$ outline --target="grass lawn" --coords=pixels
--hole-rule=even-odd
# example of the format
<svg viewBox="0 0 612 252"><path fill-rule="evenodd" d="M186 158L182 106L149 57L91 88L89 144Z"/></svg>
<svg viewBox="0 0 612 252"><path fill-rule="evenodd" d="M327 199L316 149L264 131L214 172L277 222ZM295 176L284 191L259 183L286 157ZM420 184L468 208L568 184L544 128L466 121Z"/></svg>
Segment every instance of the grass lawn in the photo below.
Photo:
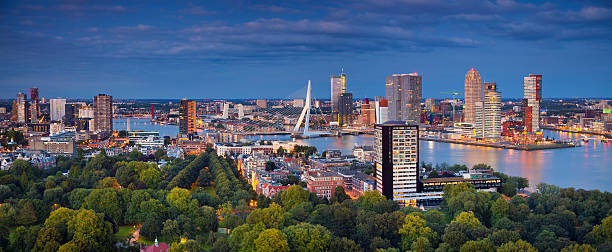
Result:
<svg viewBox="0 0 612 252"><path fill-rule="evenodd" d="M126 225L124 226L119 226L119 230L118 231L115 235L115 237L121 240L123 240L127 239L129 235L133 233L136 229L131 225Z"/></svg>

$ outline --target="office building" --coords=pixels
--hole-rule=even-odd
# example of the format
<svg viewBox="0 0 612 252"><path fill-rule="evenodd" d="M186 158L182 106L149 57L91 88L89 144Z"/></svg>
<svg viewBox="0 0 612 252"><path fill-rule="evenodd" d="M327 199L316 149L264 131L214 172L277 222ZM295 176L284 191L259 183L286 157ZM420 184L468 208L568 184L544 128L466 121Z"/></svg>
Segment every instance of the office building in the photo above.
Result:
<svg viewBox="0 0 612 252"><path fill-rule="evenodd" d="M238 119L240 120L244 118L244 108L243 104L237 104L236 107L237 107Z"/></svg>
<svg viewBox="0 0 612 252"><path fill-rule="evenodd" d="M375 107L375 103L371 102L369 98L365 98L363 103L361 105L361 124L365 126L371 126L375 124L376 122Z"/></svg>
<svg viewBox="0 0 612 252"><path fill-rule="evenodd" d="M195 134L196 132L197 105L195 100L188 100L184 99L180 101L179 108L179 135L186 135ZM229 104L226 103L227 108ZM224 111L225 114L225 108Z"/></svg>
<svg viewBox="0 0 612 252"><path fill-rule="evenodd" d="M62 121L64 114L65 116L65 111L66 99L62 99L59 98L55 99L50 99L50 117L51 121Z"/></svg>
<svg viewBox="0 0 612 252"><path fill-rule="evenodd" d="M21 92L17 94L17 97L13 104L13 114L12 119L17 122L20 123L24 123L28 122L29 114L29 104L27 100L27 95Z"/></svg>
<svg viewBox="0 0 612 252"><path fill-rule="evenodd" d="M338 102L338 110L337 117L338 117L336 121L338 122L340 126L348 124L351 124L353 120L353 98L352 93L341 93Z"/></svg>
<svg viewBox="0 0 612 252"><path fill-rule="evenodd" d="M77 122L77 119L79 115L79 109L81 106L81 104L74 103L70 103L65 105L65 114L63 120L65 125L68 126L76 126Z"/></svg>
<svg viewBox="0 0 612 252"><path fill-rule="evenodd" d="M482 98L481 89L481 77L478 71L473 68L466 73L465 78L465 83L464 81L465 86L464 95L465 99L464 110L464 122L471 123L475 123L475 114L474 110L475 104L482 101L481 96Z"/></svg>
<svg viewBox="0 0 612 252"><path fill-rule="evenodd" d="M30 88L30 122L33 123L38 123L38 122L40 115L39 101L38 92L38 88Z"/></svg>
<svg viewBox="0 0 612 252"><path fill-rule="evenodd" d="M229 103L225 103L223 104L222 115L222 119L228 119L229 117Z"/></svg>
<svg viewBox="0 0 612 252"><path fill-rule="evenodd" d="M483 101L474 103L474 129L475 127L474 137L481 138L495 139L501 137L502 130L501 117L501 93L496 90L496 83L484 83L484 94Z"/></svg>
<svg viewBox="0 0 612 252"><path fill-rule="evenodd" d="M389 111L389 121L407 121L415 124L420 122L421 108L420 104L422 96L422 77L415 73L409 74L396 74L386 77L386 97L388 101Z"/></svg>
<svg viewBox="0 0 612 252"><path fill-rule="evenodd" d="M112 97L105 94L99 94L98 96L94 96L93 102L94 120L94 127L93 131L98 132L113 132L113 120L112 101Z"/></svg>
<svg viewBox="0 0 612 252"><path fill-rule="evenodd" d="M293 102L293 107L297 107L300 108L304 107L305 101L304 99L294 99Z"/></svg>
<svg viewBox="0 0 612 252"><path fill-rule="evenodd" d="M540 130L539 124L540 118L540 113L542 97L542 75L534 75L532 74L527 77L524 77L524 89L523 110L525 126L525 130L528 132L539 132Z"/></svg>
<svg viewBox="0 0 612 252"><path fill-rule="evenodd" d="M377 99L375 102L375 108L376 124L381 124L387 122L388 120L389 111L388 106L388 101L385 99Z"/></svg>
<svg viewBox="0 0 612 252"><path fill-rule="evenodd" d="M419 157L419 145L418 126L396 121L392 121L382 124L375 125L375 166L376 188L382 195L397 202L401 205L416 205L416 200L410 195L419 192L419 173L418 169Z"/></svg>
<svg viewBox="0 0 612 252"><path fill-rule="evenodd" d="M331 78L331 100L332 112L337 112L338 110L339 102L340 98L340 94L345 93L347 89L346 86L346 76L343 72L339 75L332 75Z"/></svg>

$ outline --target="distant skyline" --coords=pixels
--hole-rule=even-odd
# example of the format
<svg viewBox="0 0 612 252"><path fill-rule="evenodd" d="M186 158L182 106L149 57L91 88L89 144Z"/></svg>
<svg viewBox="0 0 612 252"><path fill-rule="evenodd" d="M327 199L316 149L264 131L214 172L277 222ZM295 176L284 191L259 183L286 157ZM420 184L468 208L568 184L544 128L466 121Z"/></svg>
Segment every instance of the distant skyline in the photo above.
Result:
<svg viewBox="0 0 612 252"><path fill-rule="evenodd" d="M27 1L1 1L0 10L0 99L13 99L19 91L29 94L29 87L39 87L40 97L89 98L103 92L117 98L203 99L210 98L294 98L304 96L308 80L312 80L312 91L315 98L330 99L330 75L340 73L342 67L347 75L347 90L359 98L381 96L385 93L385 75L416 72L423 77L423 98L442 98L441 92L455 91L463 92L465 73L473 67L480 72L483 82L496 82L503 99L523 97L523 77L533 74L543 74L543 98L612 96L612 2L599 0L534 2L507 0L488 1L380 0L329 2L300 0L277 3L273 1L212 1L204 3L152 1L92 2L74 0L58 1Z"/></svg>

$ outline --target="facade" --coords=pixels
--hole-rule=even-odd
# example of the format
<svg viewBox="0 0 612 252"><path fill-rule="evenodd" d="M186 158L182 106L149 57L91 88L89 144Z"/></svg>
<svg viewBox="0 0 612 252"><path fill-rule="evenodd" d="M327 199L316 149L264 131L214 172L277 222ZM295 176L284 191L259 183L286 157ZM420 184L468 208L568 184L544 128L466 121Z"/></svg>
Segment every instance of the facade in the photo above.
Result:
<svg viewBox="0 0 612 252"><path fill-rule="evenodd" d="M324 197L329 199L333 193L334 189L339 186L345 187L345 182L343 177L337 173L329 171L322 171L320 172L309 172L307 176L307 187L308 191L313 192L319 197Z"/></svg>
<svg viewBox="0 0 612 252"><path fill-rule="evenodd" d="M338 105L337 121L339 122L339 125L343 125L352 123L353 119L353 98L352 93L341 93L339 98Z"/></svg>
<svg viewBox="0 0 612 252"><path fill-rule="evenodd" d="M29 115L29 104L27 100L27 95L21 92L17 94L17 99L16 99L13 107L13 111L14 115L13 116L15 121L19 123L25 123L28 121Z"/></svg>
<svg viewBox="0 0 612 252"><path fill-rule="evenodd" d="M388 101L389 113L388 120L393 121L407 121L413 123L420 123L421 107L420 103L422 96L422 77L415 73L410 74L396 74L386 77L386 97Z"/></svg>
<svg viewBox="0 0 612 252"><path fill-rule="evenodd" d="M528 132L539 132L540 130L539 121L540 123L540 112L542 97L542 75L534 75L532 74L527 77L524 77L524 99L523 103L524 109L524 114L525 130Z"/></svg>
<svg viewBox="0 0 612 252"><path fill-rule="evenodd" d="M82 104L69 103L71 104L65 104L65 114L63 118L64 124L68 126L74 126L77 124L77 120L79 113L79 109L81 105Z"/></svg>
<svg viewBox="0 0 612 252"><path fill-rule="evenodd" d="M464 95L465 99L464 110L464 122L471 123L475 123L475 104L482 101L481 88L481 77L478 71L473 68L467 72L465 76L464 87Z"/></svg>
<svg viewBox="0 0 612 252"><path fill-rule="evenodd" d="M113 122L112 101L112 97L105 94L99 94L98 96L94 96L93 102L94 118L94 130L92 131L99 132L113 132Z"/></svg>
<svg viewBox="0 0 612 252"><path fill-rule="evenodd" d="M342 73L339 75L332 75L331 78L331 100L332 112L337 112L338 110L338 103L340 98L340 94L345 93L346 91L346 74Z"/></svg>
<svg viewBox="0 0 612 252"><path fill-rule="evenodd" d="M294 99L293 102L293 107L297 107L300 108L304 107L305 101L304 99Z"/></svg>
<svg viewBox="0 0 612 252"><path fill-rule="evenodd" d="M389 112L388 101L385 99L382 99L375 101L375 110L376 124L381 124L387 122L389 117Z"/></svg>
<svg viewBox="0 0 612 252"><path fill-rule="evenodd" d="M53 121L62 121L65 114L65 111L66 99L56 98L58 99L50 99L50 120Z"/></svg>
<svg viewBox="0 0 612 252"><path fill-rule="evenodd" d="M500 138L502 133L501 114L501 93L496 90L496 83L485 83L484 97L482 102L476 102L474 108L474 121L475 131L474 136L478 138L488 138L493 139Z"/></svg>
<svg viewBox="0 0 612 252"><path fill-rule="evenodd" d="M261 100L257 100L256 102L256 106L259 108L267 108L267 100L259 99Z"/></svg>
<svg viewBox="0 0 612 252"><path fill-rule="evenodd" d="M30 122L33 123L38 123L40 113L38 95L38 88L30 88L30 108L29 112L30 116Z"/></svg>
<svg viewBox="0 0 612 252"><path fill-rule="evenodd" d="M179 135L188 135L196 133L196 123L197 113L196 108L197 110L196 101L194 100L188 100L184 99L180 101L179 108Z"/></svg>
<svg viewBox="0 0 612 252"><path fill-rule="evenodd" d="M375 160L376 180L376 189L384 196L397 202L401 205L413 205L417 203L410 195L418 192L419 188L418 182L419 176L418 166L419 160L419 139L418 126L395 121L375 125L375 148L376 156Z"/></svg>
<svg viewBox="0 0 612 252"><path fill-rule="evenodd" d="M371 102L369 98L365 98L363 103L361 105L361 110L360 108L361 116L361 124L365 126L371 126L375 124L376 122L375 112L375 108L374 103Z"/></svg>

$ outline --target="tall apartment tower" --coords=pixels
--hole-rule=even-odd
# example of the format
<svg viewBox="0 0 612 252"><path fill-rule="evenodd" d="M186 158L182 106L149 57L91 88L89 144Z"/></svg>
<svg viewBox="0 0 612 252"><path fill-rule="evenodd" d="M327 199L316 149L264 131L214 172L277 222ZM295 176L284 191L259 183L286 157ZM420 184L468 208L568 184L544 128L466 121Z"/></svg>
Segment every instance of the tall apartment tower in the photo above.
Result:
<svg viewBox="0 0 612 252"><path fill-rule="evenodd" d="M377 99L375 102L375 112L376 124L382 124L388 121L389 111L388 105L388 101L385 99Z"/></svg>
<svg viewBox="0 0 612 252"><path fill-rule="evenodd" d="M493 139L501 137L502 128L501 119L501 93L496 90L496 83L484 83L484 96L482 102L476 102L474 108L475 119L474 126L475 131L474 136L480 138L489 138Z"/></svg>
<svg viewBox="0 0 612 252"><path fill-rule="evenodd" d="M62 121L65 114L65 111L66 99L57 98L55 99L50 99L50 117L51 121Z"/></svg>
<svg viewBox="0 0 612 252"><path fill-rule="evenodd" d="M29 109L28 111L29 105L27 99L27 95L21 92L19 94L18 92L16 99L13 104L13 114L12 119L17 122L20 123L25 123L28 121L29 115Z"/></svg>
<svg viewBox="0 0 612 252"><path fill-rule="evenodd" d="M371 102L369 98L365 98L362 104L361 105L360 111L361 115L361 124L365 126L372 126L376 123L375 106L374 102Z"/></svg>
<svg viewBox="0 0 612 252"><path fill-rule="evenodd" d="M101 94L93 97L94 121L94 125L93 130L96 132L113 132L113 122L112 101L112 97L105 94Z"/></svg>
<svg viewBox="0 0 612 252"><path fill-rule="evenodd" d="M346 86L346 75L342 71L340 75L332 75L331 78L331 100L332 112L338 112L338 103L340 99L340 94L345 93L347 89Z"/></svg>
<svg viewBox="0 0 612 252"><path fill-rule="evenodd" d="M338 102L338 111L337 116L338 116L337 120L341 126L347 124L351 123L353 120L353 98L352 93L341 93Z"/></svg>
<svg viewBox="0 0 612 252"><path fill-rule="evenodd" d="M388 119L391 121L407 121L416 124L420 122L421 108L420 104L422 97L422 76L419 76L416 72L409 74L396 74L386 77L386 97L388 101L389 111Z"/></svg>
<svg viewBox="0 0 612 252"><path fill-rule="evenodd" d="M399 122L390 121L383 124L375 124L375 167L376 189L384 196L395 201L404 206L415 204L414 199L409 197L411 193L417 193L419 190L418 186L419 172L418 168L419 158L419 145L418 126Z"/></svg>
<svg viewBox="0 0 612 252"><path fill-rule="evenodd" d="M466 73L465 77L464 98L465 96L464 113L464 122L471 123L475 123L475 114L474 109L475 103L482 101L481 86L482 82L481 77L478 71L472 68Z"/></svg>
<svg viewBox="0 0 612 252"><path fill-rule="evenodd" d="M35 88L30 88L30 119L31 123L38 123L38 120L40 116L39 99L38 88L34 87Z"/></svg>
<svg viewBox="0 0 612 252"><path fill-rule="evenodd" d="M188 100L184 99L180 101L179 108L179 134L183 135L196 134L196 128L197 108L195 100ZM227 107L229 105L226 103Z"/></svg>
<svg viewBox="0 0 612 252"><path fill-rule="evenodd" d="M540 123L540 115L542 96L542 75L536 75L531 74L527 77L524 77L524 91L523 108L525 128L526 132L539 132L540 130L539 121Z"/></svg>

